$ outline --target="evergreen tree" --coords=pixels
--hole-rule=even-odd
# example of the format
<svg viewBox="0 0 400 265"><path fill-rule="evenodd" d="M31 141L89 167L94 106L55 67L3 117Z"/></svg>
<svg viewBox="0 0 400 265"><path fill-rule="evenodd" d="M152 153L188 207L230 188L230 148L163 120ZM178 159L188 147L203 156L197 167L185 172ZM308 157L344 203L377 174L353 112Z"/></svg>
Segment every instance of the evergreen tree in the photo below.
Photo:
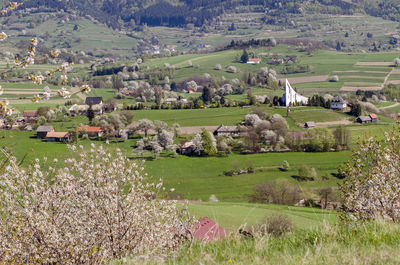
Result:
<svg viewBox="0 0 400 265"><path fill-rule="evenodd" d="M88 110L87 115L87 116L88 117L90 124L95 117L95 114L92 108L92 105L90 105Z"/></svg>
<svg viewBox="0 0 400 265"><path fill-rule="evenodd" d="M242 63L247 63L249 59L249 56L246 50L247 49L244 49L241 57L240 60Z"/></svg>

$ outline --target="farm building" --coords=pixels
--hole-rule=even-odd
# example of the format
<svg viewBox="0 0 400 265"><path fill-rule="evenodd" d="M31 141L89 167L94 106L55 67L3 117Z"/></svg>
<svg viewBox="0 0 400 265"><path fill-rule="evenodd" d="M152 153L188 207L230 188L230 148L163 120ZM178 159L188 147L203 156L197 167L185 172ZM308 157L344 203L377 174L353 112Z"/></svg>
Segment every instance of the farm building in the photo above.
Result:
<svg viewBox="0 0 400 265"><path fill-rule="evenodd" d="M241 133L241 132L237 126L228 126L220 125L214 132L213 134L216 136L226 136L239 137Z"/></svg>
<svg viewBox="0 0 400 265"><path fill-rule="evenodd" d="M286 79L285 89L285 93L282 98L282 100L283 102L286 107L288 106L302 104L307 104L308 102L308 98L300 95L292 88L288 80Z"/></svg>
<svg viewBox="0 0 400 265"><path fill-rule="evenodd" d="M70 115L72 116L83 115L87 115L87 113L89 109L89 105L80 105L74 104L69 110ZM92 110L93 110L95 114L102 114L103 112L103 107L101 104L97 104L92 106Z"/></svg>
<svg viewBox="0 0 400 265"><path fill-rule="evenodd" d="M372 113L368 116L371 118L371 122L375 122L374 123L379 121L379 120L376 114Z"/></svg>
<svg viewBox="0 0 400 265"><path fill-rule="evenodd" d="M54 132L54 130L53 126L39 126L37 129L37 138L41 139L45 139L47 134L47 133L52 132Z"/></svg>
<svg viewBox="0 0 400 265"><path fill-rule="evenodd" d="M85 104L90 106L99 105L103 104L103 98L101 97L86 97Z"/></svg>
<svg viewBox="0 0 400 265"><path fill-rule="evenodd" d="M306 122L304 126L305 128L309 129L316 128L316 126L315 122Z"/></svg>
<svg viewBox="0 0 400 265"><path fill-rule="evenodd" d="M168 98L163 101L166 103L176 103L177 101L177 99L175 98Z"/></svg>
<svg viewBox="0 0 400 265"><path fill-rule="evenodd" d="M371 117L369 116L360 116L357 118L357 122L363 124L371 123L372 121Z"/></svg>
<svg viewBox="0 0 400 265"><path fill-rule="evenodd" d="M101 137L103 134L103 129L101 127L97 127L85 125L78 128L78 129L81 135L86 134L90 137Z"/></svg>
<svg viewBox="0 0 400 265"><path fill-rule="evenodd" d="M179 153L182 155L191 155L194 151L194 147L195 149L194 143L191 141L187 141L189 142L182 142L179 146Z"/></svg>
<svg viewBox="0 0 400 265"><path fill-rule="evenodd" d="M331 109L336 110L343 110L347 108L347 103L343 98L339 96L335 96L331 101Z"/></svg>
<svg viewBox="0 0 400 265"><path fill-rule="evenodd" d="M49 142L69 142L70 140L70 136L68 132L48 132L46 136L46 140Z"/></svg>
<svg viewBox="0 0 400 265"><path fill-rule="evenodd" d="M246 62L249 64L260 64L261 63L261 59L259 58L251 58Z"/></svg>
<svg viewBox="0 0 400 265"><path fill-rule="evenodd" d="M24 121L26 122L36 122L36 121L38 117L38 111L36 110L26 110L24 111L23 112Z"/></svg>

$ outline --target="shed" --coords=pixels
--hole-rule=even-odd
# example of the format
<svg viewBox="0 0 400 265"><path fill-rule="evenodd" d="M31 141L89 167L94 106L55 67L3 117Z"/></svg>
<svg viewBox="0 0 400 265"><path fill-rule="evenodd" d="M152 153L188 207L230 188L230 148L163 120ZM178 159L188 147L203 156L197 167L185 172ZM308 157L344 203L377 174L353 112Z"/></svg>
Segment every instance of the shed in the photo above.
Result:
<svg viewBox="0 0 400 265"><path fill-rule="evenodd" d="M103 101L102 97L87 97L85 101L85 104L88 105L95 105L102 104L103 102Z"/></svg>
<svg viewBox="0 0 400 265"><path fill-rule="evenodd" d="M203 217L205 218L202 218L192 227L192 231L195 239L197 239L203 241L208 240L206 241L211 241L215 239L222 239L226 237L227 235L226 231L208 217Z"/></svg>
<svg viewBox="0 0 400 265"><path fill-rule="evenodd" d="M371 118L371 122L375 122L374 123L379 121L379 119L377 115L373 113L372 113L368 116Z"/></svg>
<svg viewBox="0 0 400 265"><path fill-rule="evenodd" d="M54 130L53 126L39 126L37 129L37 138L41 139L45 139L48 132L54 132Z"/></svg>
<svg viewBox="0 0 400 265"><path fill-rule="evenodd" d="M311 122L306 122L304 126L305 128L309 129L316 128L316 126L315 122L309 121Z"/></svg>
<svg viewBox="0 0 400 265"><path fill-rule="evenodd" d="M372 121L372 120L370 116L360 116L357 118L357 122L362 124L371 123Z"/></svg>
<svg viewBox="0 0 400 265"><path fill-rule="evenodd" d="M49 142L69 142L70 140L70 136L68 132L48 132L46 136L46 140Z"/></svg>
<svg viewBox="0 0 400 265"><path fill-rule="evenodd" d="M228 126L220 125L214 132L213 134L216 136L229 136L236 137L240 136L240 131L237 126Z"/></svg>
<svg viewBox="0 0 400 265"><path fill-rule="evenodd" d="M85 125L84 126L80 126L78 129L81 135L83 134L87 134L90 137L101 137L103 133L103 129L100 127L98 127Z"/></svg>
<svg viewBox="0 0 400 265"><path fill-rule="evenodd" d="M26 122L35 122L37 120L38 116L38 111L36 110L26 110L24 111L23 112L24 121Z"/></svg>

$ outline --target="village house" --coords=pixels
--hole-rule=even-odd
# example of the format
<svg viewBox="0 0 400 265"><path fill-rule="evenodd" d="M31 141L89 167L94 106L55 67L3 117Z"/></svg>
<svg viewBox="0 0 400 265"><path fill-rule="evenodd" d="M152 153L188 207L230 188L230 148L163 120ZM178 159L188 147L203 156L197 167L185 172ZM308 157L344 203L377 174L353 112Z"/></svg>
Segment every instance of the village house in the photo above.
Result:
<svg viewBox="0 0 400 265"><path fill-rule="evenodd" d="M70 140L70 134L67 132L56 132L52 131L54 132L48 132L46 136L46 140L49 142L69 142Z"/></svg>
<svg viewBox="0 0 400 265"><path fill-rule="evenodd" d="M97 127L86 125L82 126L81 125L78 129L80 133L81 137L83 134L87 134L90 137L101 137L103 134L103 129L101 127Z"/></svg>
<svg viewBox="0 0 400 265"><path fill-rule="evenodd" d="M250 58L247 62L247 64L260 64L261 63L261 59L259 58Z"/></svg>
<svg viewBox="0 0 400 265"><path fill-rule="evenodd" d="M379 119L376 114L372 113L368 116L371 118L371 122L375 123L379 121Z"/></svg>
<svg viewBox="0 0 400 265"><path fill-rule="evenodd" d="M195 146L193 142L192 141L188 141L186 142L181 142L181 144L179 146L178 150L181 155L185 155L189 156L192 155L195 149Z"/></svg>
<svg viewBox="0 0 400 265"><path fill-rule="evenodd" d="M100 105L104 104L103 103L103 101L102 97L86 97L85 104L89 106Z"/></svg>
<svg viewBox="0 0 400 265"><path fill-rule="evenodd" d="M27 110L23 111L23 117L25 122L28 123L35 123L37 121L38 115L38 111L36 110Z"/></svg>
<svg viewBox="0 0 400 265"><path fill-rule="evenodd" d="M71 116L83 115L87 115L88 109L89 111L90 106L86 105L80 105L74 104L74 105L70 107L69 112ZM103 113L103 106L100 104L96 104L98 105L93 105L92 108L93 112L98 115Z"/></svg>
<svg viewBox="0 0 400 265"><path fill-rule="evenodd" d="M315 122L309 121L311 122L306 122L304 126L304 128L309 129L317 128L316 127L316 126Z"/></svg>
<svg viewBox="0 0 400 265"><path fill-rule="evenodd" d="M357 122L363 124L371 123L372 121L371 117L369 116L361 116L357 117Z"/></svg>
<svg viewBox="0 0 400 265"><path fill-rule="evenodd" d="M345 110L347 107L348 106L346 101L340 96L335 96L331 101L331 109L334 110Z"/></svg>
<svg viewBox="0 0 400 265"><path fill-rule="evenodd" d="M228 126L220 125L214 132L213 134L216 136L224 136L239 137L241 134L241 132L238 126Z"/></svg>
<svg viewBox="0 0 400 265"><path fill-rule="evenodd" d="M45 139L47 134L47 133L52 132L54 132L54 130L53 126L39 126L36 131L37 133L37 138L40 139Z"/></svg>

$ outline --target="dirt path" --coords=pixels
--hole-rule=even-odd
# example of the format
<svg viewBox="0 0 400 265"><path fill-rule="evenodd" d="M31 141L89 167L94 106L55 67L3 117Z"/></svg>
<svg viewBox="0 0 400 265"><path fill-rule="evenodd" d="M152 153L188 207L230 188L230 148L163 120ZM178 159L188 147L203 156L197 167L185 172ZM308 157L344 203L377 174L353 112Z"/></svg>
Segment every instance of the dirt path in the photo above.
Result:
<svg viewBox="0 0 400 265"><path fill-rule="evenodd" d="M396 103L394 104L389 106L378 108L381 110L388 109L396 107L400 105L400 103Z"/></svg>
<svg viewBox="0 0 400 265"><path fill-rule="evenodd" d="M383 82L380 86L370 86L362 87L346 86L342 86L340 90L343 91L355 91L359 90L366 91L375 91L382 90L387 83L389 78L392 73L394 73L395 69L396 68L392 68L392 69L386 76Z"/></svg>

